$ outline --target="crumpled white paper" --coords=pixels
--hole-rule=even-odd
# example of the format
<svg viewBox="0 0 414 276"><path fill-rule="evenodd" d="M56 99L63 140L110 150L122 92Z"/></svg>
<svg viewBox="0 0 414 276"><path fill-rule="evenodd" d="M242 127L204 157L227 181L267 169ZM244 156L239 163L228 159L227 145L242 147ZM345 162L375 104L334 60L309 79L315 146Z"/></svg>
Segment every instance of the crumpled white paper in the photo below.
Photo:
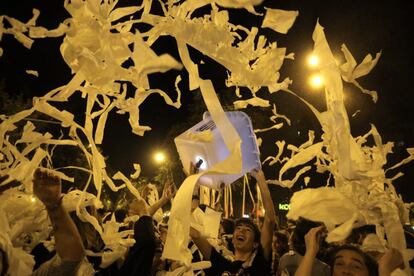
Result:
<svg viewBox="0 0 414 276"><path fill-rule="evenodd" d="M7 255L2 257L7 259L9 267L7 271L3 272L11 276L22 276L31 275L33 267L35 263L33 256L26 252L21 248L13 245L9 235L10 231L8 220L4 212L0 206L0 247L5 253Z"/></svg>
<svg viewBox="0 0 414 276"><path fill-rule="evenodd" d="M367 94L371 96L374 102L377 102L378 96L376 91L370 91L361 87L359 83L355 80L358 78L367 75L376 65L381 55L381 52L377 53L374 60L369 53L358 66L354 58L344 43L341 48L347 63L342 64L340 67L343 80L347 82L352 83L359 88L362 92Z"/></svg>
<svg viewBox="0 0 414 276"><path fill-rule="evenodd" d="M310 108L321 124L324 132L322 137L323 141L308 147L310 148L320 144L320 148L311 154L302 153L293 155L284 166L288 168L297 166L305 161L310 161L310 157L317 157L319 171L327 170L333 175L335 182L335 188L306 189L296 193L292 196L291 209L288 214L288 218L297 218L301 216L312 220L324 222L329 231L327 241L337 241L345 238L353 228L366 224L376 225L378 238L383 242L386 234L387 246L395 248L402 252L408 268L407 250L402 225L404 219L401 201L392 185L392 180L385 177L384 166L386 162L386 156L392 151L392 143L383 144L381 137L373 124L367 134L356 138L352 137L347 113L344 104L340 70L330 50L321 26L317 23L313 36L315 43L314 52L319 58L321 62L320 72L325 81L325 88L327 107L327 111L321 113L302 99ZM375 64L377 59L372 62L368 57L360 72L361 76L368 73ZM368 137L372 137L374 144L370 146L366 145ZM410 153L409 157L395 166L399 166L412 158ZM349 64L347 73L354 69L355 65ZM328 209L331 217L325 215ZM302 154L304 158L295 157ZM348 57L347 61L353 61ZM281 169L282 173L287 169Z"/></svg>
<svg viewBox="0 0 414 276"><path fill-rule="evenodd" d="M228 158L216 164L207 170L197 174L187 177L177 192L174 198L170 213L168 232L162 258L170 259L182 262L186 267L190 267L192 255L188 248L190 224L191 200L194 188L201 176L211 173L216 174L238 173L242 170L241 143L239 135L225 114L217 98L217 96L210 81L200 79L199 81L202 94L208 110L213 120L220 131L226 145L230 152Z"/></svg>
<svg viewBox="0 0 414 276"><path fill-rule="evenodd" d="M220 107L219 103L212 101L210 84L200 80L197 65L192 61L188 51L188 44L224 66L230 73L225 85L238 87L246 87L252 92L252 98L235 102L240 109L250 104L256 106L271 106L269 101L256 97L256 91L265 86L270 93L282 90L287 91L292 81L287 78L281 81L279 71L285 59L293 59L293 54L286 54L286 48L278 48L276 42L268 42L264 36L258 35L259 29L255 27L248 29L241 25L231 24L227 8L242 8L256 15L254 6L260 4L262 0L190 0L182 3L170 1L163 6L163 15L151 15L152 0L143 0L141 6L116 7L118 1L73 0L63 3L70 16L52 31L35 24L40 12L33 9L33 18L25 23L8 16L0 16L0 35L12 35L28 49L36 39L63 36L63 41L60 50L63 58L73 73L71 81L46 93L43 97L34 99L32 108L10 116L0 115L0 174L10 176L2 186L16 180L22 182L25 192L30 192L31 178L34 169L44 162L50 165L53 157L53 148L57 146L68 146L79 149L86 157L87 169L68 165L66 169L78 169L90 175L85 187L92 183L97 190L96 199L100 199L103 184L115 191L127 187L136 197L140 197L139 193L121 171L112 176L107 175L105 159L96 146L103 142L107 118L112 111L128 115L132 131L139 136L150 130L150 126L141 125L139 106L152 94L159 94L168 105L179 109L181 92L178 88L179 76L175 82L177 97L175 101L165 92L149 86L147 74L184 68L188 71L190 91L201 86L209 111L214 106ZM304 101L319 120L324 131L322 142L313 140L311 133L308 141L299 146L286 145L285 141L277 141L278 153L266 159L271 164L283 163L283 170L278 179L269 182L291 187L311 166L306 165L314 159L318 172L329 171L333 176L337 190L347 199L351 200L367 223L375 224L389 236L389 243L406 253L401 235L402 205L392 186L392 181L402 174L397 172L391 179L386 178L383 167L392 148L391 142L384 144L374 126L365 136L352 137L345 107L343 103L342 80L353 83L364 92L376 97L375 93L361 88L355 80L370 72L379 59L379 52L374 59L368 54L359 66L348 50L343 47L346 63L338 67L326 41L322 28L318 23L314 33L315 51L322 60L321 72L325 78L328 110L320 112ZM175 240L170 238L170 255L183 248L188 238L189 207L185 204L190 202L192 189L198 175L185 181L182 192L176 195L184 205L176 204L170 230L180 246L175 247ZM28 123L16 143L10 137L18 131L19 122L28 119L35 112L42 113L61 125L67 136L57 138L45 133L39 133ZM268 9L262 25L284 33L291 27L297 15L294 11L280 11ZM81 123L70 113L57 107L54 103L69 101L78 92L86 100L85 121ZM171 35L176 39L181 62L166 54L156 55L151 46L162 35ZM32 230L27 224L33 214L29 213L8 217L14 236ZM360 220L359 215L350 218L330 232L343 235ZM105 230L80 206L76 206L78 214L105 235ZM211 13L201 17L194 16L195 10L210 5ZM283 174L289 170L302 166L293 179L283 179ZM152 26L147 33L140 33L134 25L143 23ZM235 146L231 151L237 153L237 137L230 135L226 144ZM408 149L410 156L388 170L395 169L413 159L412 149ZM187 251L180 251L175 256L182 257L181 261L188 265ZM218 170L225 173L237 168L222 165ZM134 164L134 177L139 177L140 169L139 164ZM228 163L237 164L240 157L236 153ZM16 200L17 207L24 203L28 194ZM291 157L282 157L283 151L291 151ZM104 239L109 245L119 237ZM374 145L368 146L366 140L373 137ZM274 107L273 123L279 117ZM113 180L121 180L124 184L116 186ZM6 21L12 27L6 28L2 23ZM68 180L72 180L61 172L60 176ZM0 56L6 54L0 47ZM219 115L214 120L221 120ZM310 179L305 177L305 184ZM89 198L84 193L81 197ZM35 237L37 242L42 237Z"/></svg>
<svg viewBox="0 0 414 276"><path fill-rule="evenodd" d="M351 200L346 198L340 191L335 188L327 187L312 189L310 188L294 193L291 199L291 208L288 213L287 217L296 221L300 216L315 221L320 221L324 222L330 232L337 225L344 223L352 217L354 213L358 213L358 208Z"/></svg>
<svg viewBox="0 0 414 276"><path fill-rule="evenodd" d="M266 14L262 24L262 28L270 28L274 30L279 33L286 34L290 28L291 28L295 21L297 16L299 15L299 11L289 11L277 9L268 9L270 8L266 9Z"/></svg>

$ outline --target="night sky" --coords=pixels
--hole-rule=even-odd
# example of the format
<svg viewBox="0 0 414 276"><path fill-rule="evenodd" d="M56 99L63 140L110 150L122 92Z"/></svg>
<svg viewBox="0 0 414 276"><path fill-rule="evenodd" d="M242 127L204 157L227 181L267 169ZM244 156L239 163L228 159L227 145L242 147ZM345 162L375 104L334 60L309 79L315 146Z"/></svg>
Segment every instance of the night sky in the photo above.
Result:
<svg viewBox="0 0 414 276"><path fill-rule="evenodd" d="M382 55L377 65L369 75L358 80L365 89L378 91L379 99L375 105L369 97L351 86L345 84L346 106L349 115L353 136L364 135L373 123L382 135L383 142L395 141L394 154L389 158L392 165L407 156L403 149L414 146L414 126L412 122L413 115L412 66L414 59L411 40L413 33L414 19L408 7L408 1L342 1L338 0L326 1L308 1L304 0L282 1L265 1L257 11L263 11L263 6L291 10L299 10L299 16L287 35L278 34L271 31L263 31L269 40L278 42L278 47L286 47L288 52L295 52L295 61L286 60L280 71L282 80L288 76L294 81L290 88L319 108L323 109L323 92L310 89L307 80L309 73L304 65L306 57L313 47L312 33L318 18L325 31L329 43L334 54L340 54L340 46L344 42L359 64L368 53L374 56L377 52L382 51ZM132 168L132 162L142 163L144 174L151 175L155 169L150 159L153 151L167 143L171 147L172 139L167 140L165 135L174 123L185 121L189 113L188 104L192 103L192 93L183 83L183 106L179 111L162 103L160 96L151 96L141 107L141 124L152 126L153 130L140 137L131 134L126 116L112 114L107 124L103 147L105 154L109 156L108 163L115 169L128 173ZM0 59L0 75L3 90L10 94L22 94L26 97L40 96L52 89L67 83L71 79L70 69L66 65L60 55L59 48L63 38L36 39L31 50L26 49L10 35L4 35L0 44L4 51L3 55ZM274 141L289 136L289 143L299 145L307 140L307 130L312 129L318 130L318 123L306 107L290 96L282 92L270 96L263 91L258 94L277 103L278 113L287 115L292 121L292 126L263 136L264 145L261 149L263 158L276 152ZM32 17L32 8L37 8L42 12L36 25L54 29L64 18L69 16L63 7L63 1L29 1L1 0L0 5L0 14L5 14L25 22ZM202 77L212 78L217 91L221 92L225 91L224 79L226 72L221 66L208 59L200 57L207 63L201 67ZM406 175L393 183L402 195L405 201L414 201L414 189L411 182L414 178L414 163L403 166L402 170ZM155 75L151 79L151 84L168 91L174 84L175 76L180 73L186 81L186 71ZM230 21L249 26L260 23L260 18L243 11L234 11L230 12ZM173 38L164 38L153 46L158 53L169 52L178 59ZM79 113L85 107L78 101L67 108ZM26 74L24 70L38 70L39 78ZM272 177L276 176L274 169L265 168L265 172ZM136 1L120 1L121 5L129 5ZM194 56L201 56L193 51Z"/></svg>

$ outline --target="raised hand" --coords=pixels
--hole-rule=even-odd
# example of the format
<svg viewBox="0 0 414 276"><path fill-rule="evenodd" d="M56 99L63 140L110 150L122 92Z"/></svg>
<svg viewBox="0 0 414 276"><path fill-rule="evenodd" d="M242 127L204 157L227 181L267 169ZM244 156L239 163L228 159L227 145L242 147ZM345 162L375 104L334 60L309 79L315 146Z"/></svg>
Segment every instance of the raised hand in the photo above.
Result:
<svg viewBox="0 0 414 276"><path fill-rule="evenodd" d="M378 263L379 267L380 276L390 275L396 268L404 269L404 261L401 252L394 248L390 248L381 258Z"/></svg>
<svg viewBox="0 0 414 276"><path fill-rule="evenodd" d="M250 175L254 177L257 181L266 181L265 178L263 171L260 169L255 169L251 171L250 170Z"/></svg>
<svg viewBox="0 0 414 276"><path fill-rule="evenodd" d="M162 194L162 198L169 200L171 200L174 196L174 186L170 180L168 182L164 184L164 186Z"/></svg>
<svg viewBox="0 0 414 276"><path fill-rule="evenodd" d="M306 253L311 255L314 256L318 253L320 245L323 239L325 232L326 231L324 226L319 226L309 230L305 237L304 236L306 247Z"/></svg>
<svg viewBox="0 0 414 276"><path fill-rule="evenodd" d="M39 168L35 170L33 180L33 192L46 207L47 208L53 208L59 205L61 201L61 182L60 178L45 170Z"/></svg>

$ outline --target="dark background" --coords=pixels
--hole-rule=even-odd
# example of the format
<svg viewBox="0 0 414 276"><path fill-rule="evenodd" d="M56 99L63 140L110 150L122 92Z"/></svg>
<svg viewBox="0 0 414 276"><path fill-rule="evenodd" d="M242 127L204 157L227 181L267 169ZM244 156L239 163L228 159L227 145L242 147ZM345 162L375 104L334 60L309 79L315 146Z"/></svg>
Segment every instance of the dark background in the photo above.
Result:
<svg viewBox="0 0 414 276"><path fill-rule="evenodd" d="M394 152L389 158L389 166L408 156L404 149L414 145L412 73L413 56L412 41L414 21L407 1L317 1L294 0L290 1L265 1L257 10L261 12L267 7L299 11L299 16L287 35L278 34L269 30L261 30L271 41L277 41L279 47L286 47L288 53L295 52L295 61L285 60L281 70L281 81L287 76L294 81L290 88L320 109L324 109L323 92L311 89L307 82L309 72L305 65L305 58L313 48L312 33L318 19L324 29L333 53L339 56L341 43L345 43L359 64L368 52L374 56L377 52L382 51L382 55L377 65L370 74L358 80L364 88L378 91L379 99L375 105L369 96L361 93L354 87L345 84L346 106L349 114L353 136L363 135L369 130L371 122L376 126L384 141L395 141ZM145 177L157 174L157 167L152 160L152 153L158 149L165 149L173 160L178 161L173 143L173 136L185 130L184 126L196 121L206 109L196 91L188 91L186 71L155 74L150 77L151 85L168 91L174 97L172 90L176 74L182 74L181 88L184 94L182 99L183 107L178 110L164 104L160 96L150 96L141 107L141 124L151 126L153 130L140 137L132 134L125 115L111 114L107 123L102 149L112 170L120 170L127 175L132 172L132 163L141 163ZM43 95L50 90L67 83L71 77L70 70L60 56L59 47L63 38L36 39L30 51L9 35L4 35L0 44L4 51L0 61L1 89L10 95L22 95L27 99ZM321 135L319 123L306 107L291 96L283 92L270 95L263 90L258 95L277 103L278 113L287 115L292 121L292 126L258 135L263 138L262 158L277 154L274 141L285 139L290 143L298 146L307 140L307 131L313 129ZM0 4L0 14L5 14L25 22L32 17L32 7L42 11L36 25L55 29L61 21L69 16L63 7L63 1L2 0ZM200 67L201 77L213 79L216 90L222 95L222 101L229 103L235 99L233 89L227 89L223 83L227 73L223 67L192 49L191 54L194 60L202 60L206 63ZM414 201L412 182L414 175L414 163L402 166L402 172L407 174L393 183L406 202ZM260 25L262 19L244 11L230 10L230 22L247 26ZM265 111L259 108L249 108L246 112L251 114L255 128L270 126L270 122L263 120L271 115L269 110ZM154 44L154 50L158 53L169 52L178 59L174 38L164 37ZM278 203L286 201L292 192L303 187L299 183L292 190L272 187L273 195ZM80 98L74 97L65 107L79 116L81 123L84 106ZM268 178L276 178L278 169L264 166ZM326 176L314 176L310 186L322 185ZM39 78L26 74L24 70L38 70ZM120 5L131 5L137 2L120 0ZM248 95L242 90L244 96Z"/></svg>

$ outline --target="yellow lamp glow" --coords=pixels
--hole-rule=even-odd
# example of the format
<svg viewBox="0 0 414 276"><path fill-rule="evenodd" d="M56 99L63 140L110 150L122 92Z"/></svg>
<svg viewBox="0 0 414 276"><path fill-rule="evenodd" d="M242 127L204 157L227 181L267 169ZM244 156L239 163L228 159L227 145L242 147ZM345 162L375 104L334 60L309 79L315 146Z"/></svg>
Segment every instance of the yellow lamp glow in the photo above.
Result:
<svg viewBox="0 0 414 276"><path fill-rule="evenodd" d="M313 68L318 66L319 64L319 60L318 56L312 54L312 56L311 54L308 58L308 63L310 67L314 67Z"/></svg>
<svg viewBox="0 0 414 276"><path fill-rule="evenodd" d="M310 81L310 85L314 88L319 88L323 86L323 80L321 76L319 75L313 75L312 77L311 75Z"/></svg>
<svg viewBox="0 0 414 276"><path fill-rule="evenodd" d="M165 162L166 158L165 154L161 152L157 152L156 154L155 152L154 159L157 163L161 163Z"/></svg>

